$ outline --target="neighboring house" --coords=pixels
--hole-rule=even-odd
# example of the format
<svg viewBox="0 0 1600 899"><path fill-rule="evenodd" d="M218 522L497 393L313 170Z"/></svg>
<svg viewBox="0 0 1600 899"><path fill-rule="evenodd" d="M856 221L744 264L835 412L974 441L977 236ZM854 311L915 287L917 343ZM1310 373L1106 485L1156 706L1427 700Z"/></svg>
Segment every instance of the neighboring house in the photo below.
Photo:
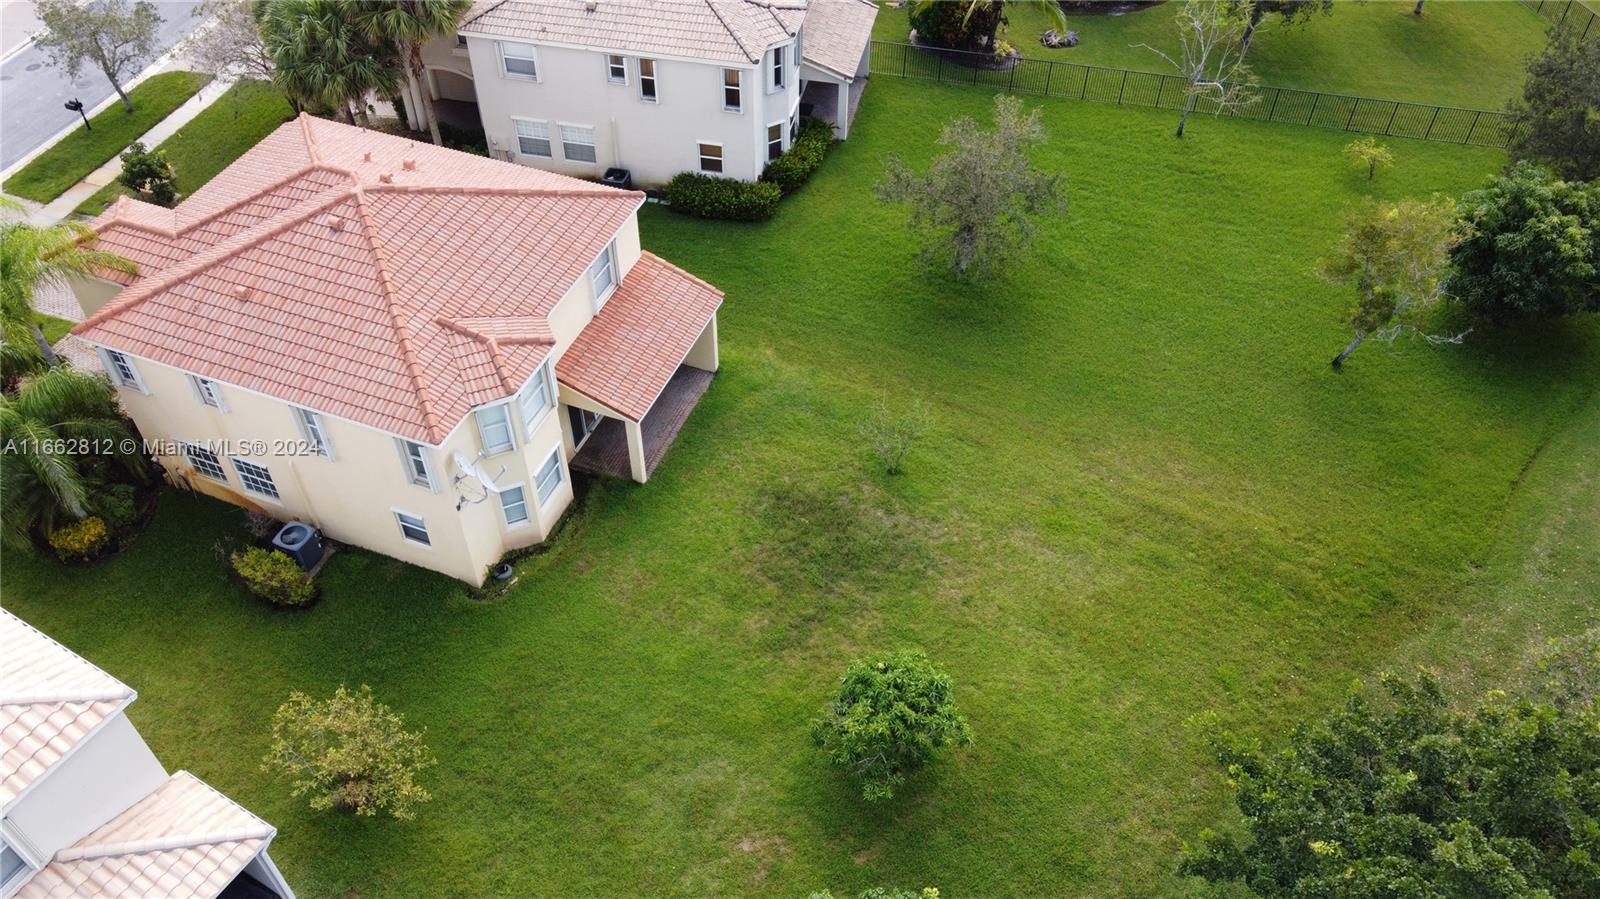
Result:
<svg viewBox="0 0 1600 899"><path fill-rule="evenodd" d="M276 829L187 772L168 774L124 714L136 692L9 612L0 611L0 795L3 804L0 838L0 898L14 899L294 899L292 892L267 853Z"/></svg>
<svg viewBox="0 0 1600 899"><path fill-rule="evenodd" d="M101 247L135 259L142 271L129 285L88 280L75 285L88 318L73 330L97 348L125 408L174 482L275 517L309 522L333 537L477 584L506 551L543 541L573 497L570 467L645 481L718 367L716 315L722 292L640 248L637 215L645 196L302 115L280 128L173 210L124 199L93 223Z"/></svg>
<svg viewBox="0 0 1600 899"><path fill-rule="evenodd" d="M825 0L808 5L801 0L629 0L480 0L464 18L457 36L432 42L423 49L428 91L438 100L440 120L470 118L474 102L492 152L501 158L578 177L599 178L610 167L626 168L638 184L657 185L686 170L748 180L757 179L768 162L790 149L800 116L812 115L834 123L838 138L846 138L866 81L870 37L877 6L868 0Z"/></svg>

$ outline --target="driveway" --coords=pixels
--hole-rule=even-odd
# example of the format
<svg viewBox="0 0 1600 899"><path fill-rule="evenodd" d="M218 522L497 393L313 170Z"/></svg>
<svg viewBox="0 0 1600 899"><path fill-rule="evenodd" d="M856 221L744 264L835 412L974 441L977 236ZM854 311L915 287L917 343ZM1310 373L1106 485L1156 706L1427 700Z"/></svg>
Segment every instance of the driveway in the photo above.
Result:
<svg viewBox="0 0 1600 899"><path fill-rule="evenodd" d="M97 69L87 66L77 81L69 81L63 72L46 64L44 53L30 44L4 60L0 67L0 107L4 116L4 128L0 130L0 170L10 166L63 128L78 120L78 115L63 108L64 101L77 97L90 109L114 93L109 82ZM165 52L203 20L190 14L198 3L193 0L162 0L156 4L163 21L158 29L156 57ZM3 38L3 53L25 44L26 35L38 29L29 0L0 0L0 34Z"/></svg>

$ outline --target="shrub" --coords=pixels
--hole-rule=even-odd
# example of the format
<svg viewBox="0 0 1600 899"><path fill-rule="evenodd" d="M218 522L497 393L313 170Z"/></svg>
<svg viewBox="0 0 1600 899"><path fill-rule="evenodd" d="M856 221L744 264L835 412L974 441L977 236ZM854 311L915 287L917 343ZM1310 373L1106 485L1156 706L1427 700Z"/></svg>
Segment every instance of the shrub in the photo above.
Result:
<svg viewBox="0 0 1600 899"><path fill-rule="evenodd" d="M693 172L684 172L674 177L667 185L666 194L671 208L679 213L704 218L752 222L768 220L775 212L782 193L778 185L768 182L747 182Z"/></svg>
<svg viewBox="0 0 1600 899"><path fill-rule="evenodd" d="M1388 147L1370 136L1357 139L1344 148L1344 156L1354 167L1366 169L1368 181L1373 179L1377 170L1389 168L1393 163L1393 153Z"/></svg>
<svg viewBox="0 0 1600 899"><path fill-rule="evenodd" d="M927 764L938 749L950 744L964 745L971 742L970 727L954 706L951 678L936 668L921 650L904 650L850 663L842 678L840 688L824 716L813 722L813 738L834 764L861 777L864 798L869 801L887 800L908 774Z"/></svg>
<svg viewBox="0 0 1600 899"><path fill-rule="evenodd" d="M229 559L234 570L253 594L276 605L290 607L301 607L311 602L316 591L309 575L300 569L293 559L283 553L252 546L233 553Z"/></svg>
<svg viewBox="0 0 1600 899"><path fill-rule="evenodd" d="M89 516L51 531L48 536L49 545L63 561L86 561L99 555L109 543L110 533L104 520L95 516Z"/></svg>
<svg viewBox="0 0 1600 899"><path fill-rule="evenodd" d="M128 527L133 524L137 516L135 488L129 484L113 484L99 490L91 501L94 511L113 529Z"/></svg>
<svg viewBox="0 0 1600 899"><path fill-rule="evenodd" d="M874 408L871 416L861 423L860 430L867 443L883 464L887 473L892 475L901 473L904 458L913 443L926 432L928 416L924 405L918 400L904 414L896 414L880 401Z"/></svg>
<svg viewBox="0 0 1600 899"><path fill-rule="evenodd" d="M805 183L820 166L833 141L833 126L823 120L808 117L801 121L796 138L789 151L767 165L762 173L761 180L778 184L784 195L791 193Z"/></svg>
<svg viewBox="0 0 1600 899"><path fill-rule="evenodd" d="M993 4L971 11L971 19L967 19L969 2L907 2L907 7L911 28L915 30L917 39L923 43L946 48L974 51L984 50L990 35L997 31L1002 10L1002 4Z"/></svg>
<svg viewBox="0 0 1600 899"><path fill-rule="evenodd" d="M1470 311L1493 321L1527 317L1557 317L1577 312L1600 311L1600 182L1563 181L1541 166L1522 161L1488 187L1462 196L1459 206L1466 237L1453 248L1451 260L1456 270L1449 287Z"/></svg>
<svg viewBox="0 0 1600 899"><path fill-rule="evenodd" d="M413 807L432 798L415 780L415 775L436 762L417 732L405 731L401 717L374 699L368 685L353 693L342 684L329 699L320 701L295 690L274 714L272 742L262 765L264 770L279 770L292 780L294 797L309 794L313 810L346 809L364 817L383 811L402 821L414 817Z"/></svg>
<svg viewBox="0 0 1600 899"><path fill-rule="evenodd" d="M121 154L122 170L118 181L141 198L162 206L171 207L176 200L175 173L164 151L160 149L150 150L141 142L135 141Z"/></svg>

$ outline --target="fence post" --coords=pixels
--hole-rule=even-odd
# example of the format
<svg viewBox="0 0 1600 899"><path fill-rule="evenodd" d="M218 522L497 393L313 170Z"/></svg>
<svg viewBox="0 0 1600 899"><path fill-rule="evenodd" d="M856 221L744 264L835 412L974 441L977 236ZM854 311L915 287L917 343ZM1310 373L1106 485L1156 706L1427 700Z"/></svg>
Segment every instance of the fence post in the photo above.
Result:
<svg viewBox="0 0 1600 899"><path fill-rule="evenodd" d="M1086 97L1087 83L1092 70L1086 67L1083 70L1083 81L1080 93L1080 101Z"/></svg>
<svg viewBox="0 0 1600 899"><path fill-rule="evenodd" d="M1591 12L1591 17L1586 24L1583 34L1580 37L1580 42L1587 39L1588 32L1593 25L1596 19L1600 17Z"/></svg>
<svg viewBox="0 0 1600 899"><path fill-rule="evenodd" d="M1393 123L1398 111L1399 103L1395 102L1392 106L1391 116L1386 124L1386 127L1384 132L1385 136L1390 135Z"/></svg>
<svg viewBox="0 0 1600 899"><path fill-rule="evenodd" d="M1053 74L1053 71L1056 66L1055 61L1047 61L1047 77L1044 94L1047 98L1050 93L1050 86Z"/></svg>
<svg viewBox="0 0 1600 899"><path fill-rule="evenodd" d="M1128 74L1128 70L1124 69L1122 82L1119 88L1119 94L1117 102L1119 106L1122 104L1123 97L1125 90Z"/></svg>
<svg viewBox="0 0 1600 899"><path fill-rule="evenodd" d="M909 55L907 46L903 45L901 46L902 66L902 78L906 77L908 60Z"/></svg>
<svg viewBox="0 0 1600 899"><path fill-rule="evenodd" d="M1320 101L1321 93L1314 93L1314 100L1313 105L1308 114L1306 125L1309 126L1312 124L1317 106Z"/></svg>
<svg viewBox="0 0 1600 899"><path fill-rule="evenodd" d="M1423 139L1431 139L1431 132L1438 117L1441 108L1436 105Z"/></svg>
<svg viewBox="0 0 1600 899"><path fill-rule="evenodd" d="M1545 0L1539 0L1539 4L1535 9L1536 14L1541 12L1542 8L1544 4Z"/></svg>
<svg viewBox="0 0 1600 899"><path fill-rule="evenodd" d="M1274 117L1276 106L1281 95L1281 90L1274 88L1273 99L1269 110L1268 121L1272 121Z"/></svg>
<svg viewBox="0 0 1600 899"><path fill-rule="evenodd" d="M1012 66L1008 83L1008 93L1014 92L1015 75L1017 68L1019 68L1022 63L1022 59L1020 59Z"/></svg>
<svg viewBox="0 0 1600 899"><path fill-rule="evenodd" d="M1348 131L1350 130L1350 126L1353 121L1354 116L1359 109L1361 98L1356 98L1356 102L1353 104L1352 109L1347 119L1346 125L1344 126L1343 130Z"/></svg>
<svg viewBox="0 0 1600 899"><path fill-rule="evenodd" d="M1559 24L1563 23L1573 4L1573 0L1568 0L1567 6L1564 8L1562 16L1558 23Z"/></svg>
<svg viewBox="0 0 1600 899"><path fill-rule="evenodd" d="M1167 76L1163 74L1159 77L1158 88L1158 95L1156 99L1155 108L1160 109L1161 105L1162 96L1164 92L1165 81L1167 80Z"/></svg>
<svg viewBox="0 0 1600 899"><path fill-rule="evenodd" d="M1482 115L1482 111L1478 111L1475 115L1473 122L1462 142L1464 144L1468 144L1473 133Z"/></svg>

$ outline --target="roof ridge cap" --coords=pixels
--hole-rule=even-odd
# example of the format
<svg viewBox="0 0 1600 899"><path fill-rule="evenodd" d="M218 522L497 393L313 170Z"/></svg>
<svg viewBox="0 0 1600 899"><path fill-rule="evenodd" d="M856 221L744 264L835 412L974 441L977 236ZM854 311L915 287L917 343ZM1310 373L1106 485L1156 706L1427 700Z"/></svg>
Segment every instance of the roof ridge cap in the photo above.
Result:
<svg viewBox="0 0 1600 899"><path fill-rule="evenodd" d="M752 56L751 52L737 32L718 9L714 0L702 0L742 52L748 61L753 62L759 61L760 55Z"/></svg>
<svg viewBox="0 0 1600 899"><path fill-rule="evenodd" d="M137 694L133 689L123 682L83 656L74 651L57 640L7 609L0 609L0 616L9 617L22 626L91 668L96 672L127 690L131 698L136 698Z"/></svg>
<svg viewBox="0 0 1600 899"><path fill-rule="evenodd" d="M261 824L223 831L173 835L161 838L86 845L81 847L69 847L58 852L53 861L62 863L108 858L119 856L170 851L207 845L268 839L275 834L270 825Z"/></svg>
<svg viewBox="0 0 1600 899"><path fill-rule="evenodd" d="M70 333L79 334L149 299L153 294L204 272L226 260L236 253L273 237L350 196L352 188L332 188L322 202L286 210L281 217L255 229L243 231L157 274L153 279L133 284L95 313L73 327Z"/></svg>
<svg viewBox="0 0 1600 899"><path fill-rule="evenodd" d="M538 336L513 336L503 338L478 331L457 320L441 316L435 319L435 323L451 331L479 342L485 346L502 384L508 390L514 392L522 385L512 376L500 347L502 343L518 345L527 344L552 346L556 343L553 333L548 337ZM538 316L486 316L491 319L533 318L537 320ZM544 320L544 327L549 330L548 320Z"/></svg>
<svg viewBox="0 0 1600 899"><path fill-rule="evenodd" d="M310 121L312 117L303 109L297 119L301 127L302 135L313 164L321 163L321 156L316 139L311 129Z"/></svg>
<svg viewBox="0 0 1600 899"><path fill-rule="evenodd" d="M0 705L44 705L89 704L104 702L119 702L133 698L135 694L132 688L122 685L121 690L109 690L87 691L72 693L61 691L21 692L0 694Z"/></svg>
<svg viewBox="0 0 1600 899"><path fill-rule="evenodd" d="M442 422L425 388L420 359L402 318L393 284L389 274L390 263L387 251L381 247L374 236L366 205L366 196L359 183L353 191L362 228L362 233L374 255L375 264L388 313L400 344L403 361L415 392L426 429L433 440L440 441L446 436Z"/></svg>
<svg viewBox="0 0 1600 899"><path fill-rule="evenodd" d="M176 230L172 236L176 237L184 235L227 214L237 210L246 204L259 198L313 172L324 171L346 176L354 182L359 180L353 171L314 160L283 177L246 196L241 197L197 219L192 223ZM330 190L339 188L324 188Z"/></svg>
<svg viewBox="0 0 1600 899"><path fill-rule="evenodd" d="M380 183L376 185L365 185L361 188L368 193L446 193L504 195L534 195L556 197L643 197L645 192L634 190L628 191L597 185L591 188L557 188L523 187L506 185L458 186L441 185Z"/></svg>

